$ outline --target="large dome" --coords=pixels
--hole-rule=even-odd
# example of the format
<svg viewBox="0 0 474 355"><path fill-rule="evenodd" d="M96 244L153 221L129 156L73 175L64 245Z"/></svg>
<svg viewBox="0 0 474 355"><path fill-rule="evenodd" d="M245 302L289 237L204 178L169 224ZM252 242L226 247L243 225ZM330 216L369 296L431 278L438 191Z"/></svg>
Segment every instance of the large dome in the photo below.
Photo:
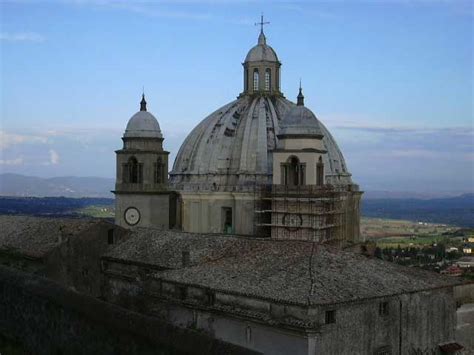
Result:
<svg viewBox="0 0 474 355"><path fill-rule="evenodd" d="M280 96L259 96L243 95L238 99L222 107L203 120L186 138L178 153L172 170L170 174L170 181L174 188L181 190L214 190L235 191L252 188L257 184L271 183L272 169L272 151L276 148L282 119L295 110L300 111L297 105ZM334 139L324 125L312 114L304 120L311 120L311 126L323 135L323 143L328 153L324 158L326 177L328 183L336 185L347 185L352 183L350 174L347 170L344 158Z"/></svg>

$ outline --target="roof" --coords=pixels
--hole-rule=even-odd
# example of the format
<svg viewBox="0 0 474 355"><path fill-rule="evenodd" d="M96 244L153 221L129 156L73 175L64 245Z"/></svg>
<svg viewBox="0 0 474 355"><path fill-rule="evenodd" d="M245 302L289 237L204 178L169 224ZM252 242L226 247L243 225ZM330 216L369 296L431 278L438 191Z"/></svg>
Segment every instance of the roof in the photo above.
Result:
<svg viewBox="0 0 474 355"><path fill-rule="evenodd" d="M323 134L320 128L320 124L314 113L309 109L302 105L297 105L292 107L286 114L280 124L281 129L279 133L280 136L289 135L314 135L318 136L323 137Z"/></svg>
<svg viewBox="0 0 474 355"><path fill-rule="evenodd" d="M432 272L410 268L330 247L301 241L279 241L257 238L249 238L221 235L201 235L188 233L147 229L139 229L134 232L134 236L118 246L106 255L117 260L142 262L159 267L175 268L158 272L155 276L164 280L203 287L221 291L293 304L308 305L328 304L346 302L456 285L460 282ZM190 251L190 267L183 266L181 262L183 249Z"/></svg>
<svg viewBox="0 0 474 355"><path fill-rule="evenodd" d="M129 138L163 138L159 124L157 120L150 112L146 111L139 111L130 118L125 131L124 137Z"/></svg>
<svg viewBox="0 0 474 355"><path fill-rule="evenodd" d="M155 229L151 228L137 228L132 231L131 238L123 243L118 247L103 255L107 258L149 265L167 269L174 269L182 267L182 251L190 251L190 265L195 265L219 258L226 254L227 248L232 248L240 239L231 237L220 238L216 238L212 235L207 235Z"/></svg>
<svg viewBox="0 0 474 355"><path fill-rule="evenodd" d="M89 219L57 218L50 218L23 216L14 216L0 215L0 251L12 251L29 257L40 258L60 244L66 238L76 235L101 221Z"/></svg>
<svg viewBox="0 0 474 355"><path fill-rule="evenodd" d="M244 95L220 108L206 118L195 127L183 142L176 157L170 176L170 185L177 190L214 190L213 184L217 185L219 189L233 191L235 187L241 189L254 186L259 183L266 184L271 183L272 169L272 151L276 149L282 120L290 110L297 107L296 104L282 97L256 96ZM323 136L323 146L328 153L324 155L323 160L327 183L335 185L348 185L352 183L344 158L335 140L326 128L320 121L316 120L319 130ZM311 112L311 120L315 119Z"/></svg>
<svg viewBox="0 0 474 355"><path fill-rule="evenodd" d="M266 61L274 62L278 62L278 58L276 53L271 46L266 44L266 39L265 35L261 32L258 39L258 44L250 49L245 59L245 62Z"/></svg>

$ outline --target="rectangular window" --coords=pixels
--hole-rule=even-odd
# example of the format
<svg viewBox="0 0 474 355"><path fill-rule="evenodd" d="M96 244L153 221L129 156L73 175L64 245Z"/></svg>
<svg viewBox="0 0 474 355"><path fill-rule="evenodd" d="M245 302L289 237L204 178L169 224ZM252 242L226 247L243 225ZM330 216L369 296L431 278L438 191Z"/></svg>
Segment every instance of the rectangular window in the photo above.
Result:
<svg viewBox="0 0 474 355"><path fill-rule="evenodd" d="M108 232L108 243L109 245L114 244L114 229L109 229Z"/></svg>
<svg viewBox="0 0 474 355"><path fill-rule="evenodd" d="M222 207L222 212L223 228L223 232L227 234L232 234L233 232L233 223L232 208L228 207Z"/></svg>
<svg viewBox="0 0 474 355"><path fill-rule="evenodd" d="M379 303L379 315L382 316L387 316L389 313L389 306L388 302L383 302Z"/></svg>
<svg viewBox="0 0 474 355"><path fill-rule="evenodd" d="M211 290L206 290L206 303L209 305L214 305L215 303L215 292Z"/></svg>
<svg viewBox="0 0 474 355"><path fill-rule="evenodd" d="M187 290L186 286L177 286L178 290L178 296L180 300L185 300L187 297Z"/></svg>
<svg viewBox="0 0 474 355"><path fill-rule="evenodd" d="M330 324L335 323L335 310L329 310L325 312L325 324Z"/></svg>

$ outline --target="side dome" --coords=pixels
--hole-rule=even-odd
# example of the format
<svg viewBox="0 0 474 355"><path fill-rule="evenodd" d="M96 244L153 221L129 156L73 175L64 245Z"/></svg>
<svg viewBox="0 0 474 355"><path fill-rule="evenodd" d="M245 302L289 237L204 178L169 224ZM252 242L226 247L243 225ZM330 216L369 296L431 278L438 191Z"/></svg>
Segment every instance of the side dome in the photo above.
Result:
<svg viewBox="0 0 474 355"><path fill-rule="evenodd" d="M143 94L142 98L140 111L134 114L130 119L126 127L124 135L125 138L163 138L161 130L158 122L156 118L150 113L146 111L146 102Z"/></svg>
<svg viewBox="0 0 474 355"><path fill-rule="evenodd" d="M304 97L300 86L297 102L297 105L291 107L280 122L280 131L278 137L291 136L311 136L321 138L324 136L320 127L320 122L311 110L304 106Z"/></svg>
<svg viewBox="0 0 474 355"><path fill-rule="evenodd" d="M272 47L266 44L266 38L263 32L261 32L258 39L258 44L252 48L250 50L245 58L245 62L267 61L270 62L279 62L276 52L274 51Z"/></svg>

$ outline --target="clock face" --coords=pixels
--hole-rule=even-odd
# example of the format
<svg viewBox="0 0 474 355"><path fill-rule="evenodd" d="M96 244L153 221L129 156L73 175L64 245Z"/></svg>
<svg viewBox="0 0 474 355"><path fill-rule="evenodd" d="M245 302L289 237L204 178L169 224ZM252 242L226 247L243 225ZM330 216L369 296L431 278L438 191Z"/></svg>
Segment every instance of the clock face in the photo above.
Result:
<svg viewBox="0 0 474 355"><path fill-rule="evenodd" d="M136 225L140 220L140 213L138 209L134 207L130 207L128 208L127 208L124 214L124 217L127 224L132 225Z"/></svg>
<svg viewBox="0 0 474 355"><path fill-rule="evenodd" d="M299 228L302 224L302 218L300 214L299 214L288 213L283 216L283 224L290 230L295 230Z"/></svg>

